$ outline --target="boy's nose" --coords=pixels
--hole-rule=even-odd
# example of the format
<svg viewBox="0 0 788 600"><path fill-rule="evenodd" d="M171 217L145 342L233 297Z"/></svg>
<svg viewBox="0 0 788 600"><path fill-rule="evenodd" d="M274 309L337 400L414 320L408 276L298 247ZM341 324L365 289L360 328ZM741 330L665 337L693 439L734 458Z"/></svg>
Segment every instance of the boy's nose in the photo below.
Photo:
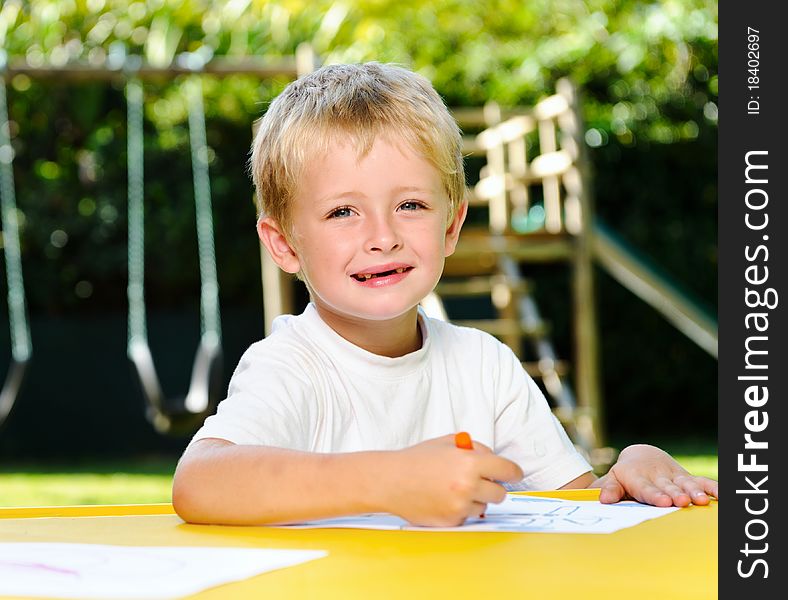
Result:
<svg viewBox="0 0 788 600"><path fill-rule="evenodd" d="M373 252L390 252L401 247L402 242L395 227L385 218L375 220L371 225L368 238L366 244L366 250Z"/></svg>

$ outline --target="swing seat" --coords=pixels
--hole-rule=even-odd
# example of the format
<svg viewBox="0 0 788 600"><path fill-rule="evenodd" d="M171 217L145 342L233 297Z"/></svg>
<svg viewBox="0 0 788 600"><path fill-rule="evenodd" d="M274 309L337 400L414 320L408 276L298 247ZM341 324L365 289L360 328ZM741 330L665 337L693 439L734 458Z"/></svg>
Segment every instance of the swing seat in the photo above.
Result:
<svg viewBox="0 0 788 600"><path fill-rule="evenodd" d="M159 433L165 433L177 435L191 433L210 414L214 411L222 396L222 377L223 355L221 347L215 335L206 334L202 336L195 355L189 389L186 396L167 398L163 392L148 344L143 341L132 342L129 346L128 355L143 392L148 401L147 412L148 419Z"/></svg>
<svg viewBox="0 0 788 600"><path fill-rule="evenodd" d="M21 360L12 357L1 393L0 394L0 425L4 422L8 416L14 405L15 401L19 394L29 363L29 357Z"/></svg>

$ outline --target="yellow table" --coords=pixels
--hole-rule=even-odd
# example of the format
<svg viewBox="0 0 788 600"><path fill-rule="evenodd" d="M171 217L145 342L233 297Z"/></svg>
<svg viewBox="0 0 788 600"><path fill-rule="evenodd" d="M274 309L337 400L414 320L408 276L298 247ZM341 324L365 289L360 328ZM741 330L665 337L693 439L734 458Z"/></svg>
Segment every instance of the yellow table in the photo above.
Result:
<svg viewBox="0 0 788 600"><path fill-rule="evenodd" d="M209 599L312 598L363 599L394 598L471 598L480 600L510 596L525 598L596 599L627 598L668 600L717 598L717 502L709 506L687 508L612 534L457 533L322 529L315 530L189 525L174 514L171 505L97 506L16 509L0 508L0 542L56 542L178 546L221 546L328 550L328 557L205 591L191 598ZM575 500L598 498L598 489L539 494Z"/></svg>

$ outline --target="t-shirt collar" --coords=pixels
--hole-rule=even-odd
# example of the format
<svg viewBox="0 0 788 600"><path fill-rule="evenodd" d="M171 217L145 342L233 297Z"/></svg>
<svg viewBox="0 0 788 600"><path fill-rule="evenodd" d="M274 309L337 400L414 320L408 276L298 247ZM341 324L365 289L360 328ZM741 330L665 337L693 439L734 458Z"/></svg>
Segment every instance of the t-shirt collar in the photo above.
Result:
<svg viewBox="0 0 788 600"><path fill-rule="evenodd" d="M421 307L418 307L418 323L422 336L422 344L420 348L403 356L393 358L379 355L368 351L345 339L322 320L314 304L310 301L299 319L307 329L318 347L332 354L345 368L364 375L376 377L397 378L411 376L414 371L424 367L431 343L429 320Z"/></svg>

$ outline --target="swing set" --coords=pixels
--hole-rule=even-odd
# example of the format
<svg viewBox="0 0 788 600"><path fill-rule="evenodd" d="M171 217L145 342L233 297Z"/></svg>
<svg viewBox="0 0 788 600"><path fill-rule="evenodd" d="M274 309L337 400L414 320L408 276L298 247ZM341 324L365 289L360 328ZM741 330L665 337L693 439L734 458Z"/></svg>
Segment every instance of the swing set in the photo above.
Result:
<svg viewBox="0 0 788 600"><path fill-rule="evenodd" d="M294 60L272 61L219 59L208 61L198 53L184 53L168 68L159 68L144 64L139 57L111 53L106 67L87 69L81 65L49 69L34 69L24 65L9 65L4 54L0 55L0 195L2 199L2 223L11 343L11 359L0 397L0 426L7 419L19 396L32 355L32 345L24 289L13 173L13 149L10 141L5 80L7 75L23 72L37 77L90 76L96 78L124 78L127 109L128 191L128 323L127 354L145 401L147 419L158 433L180 435L192 431L206 416L214 411L223 393L222 340L204 108L201 74L210 73L214 75L253 74L269 77L284 74L294 77L303 69L314 69L314 57L309 46L301 46ZM142 78L161 76L188 75L182 89L188 104L188 123L196 219L200 280L200 340L195 353L189 386L185 395L172 397L166 395L160 382L148 337L145 297L144 152L143 116L144 97Z"/></svg>

